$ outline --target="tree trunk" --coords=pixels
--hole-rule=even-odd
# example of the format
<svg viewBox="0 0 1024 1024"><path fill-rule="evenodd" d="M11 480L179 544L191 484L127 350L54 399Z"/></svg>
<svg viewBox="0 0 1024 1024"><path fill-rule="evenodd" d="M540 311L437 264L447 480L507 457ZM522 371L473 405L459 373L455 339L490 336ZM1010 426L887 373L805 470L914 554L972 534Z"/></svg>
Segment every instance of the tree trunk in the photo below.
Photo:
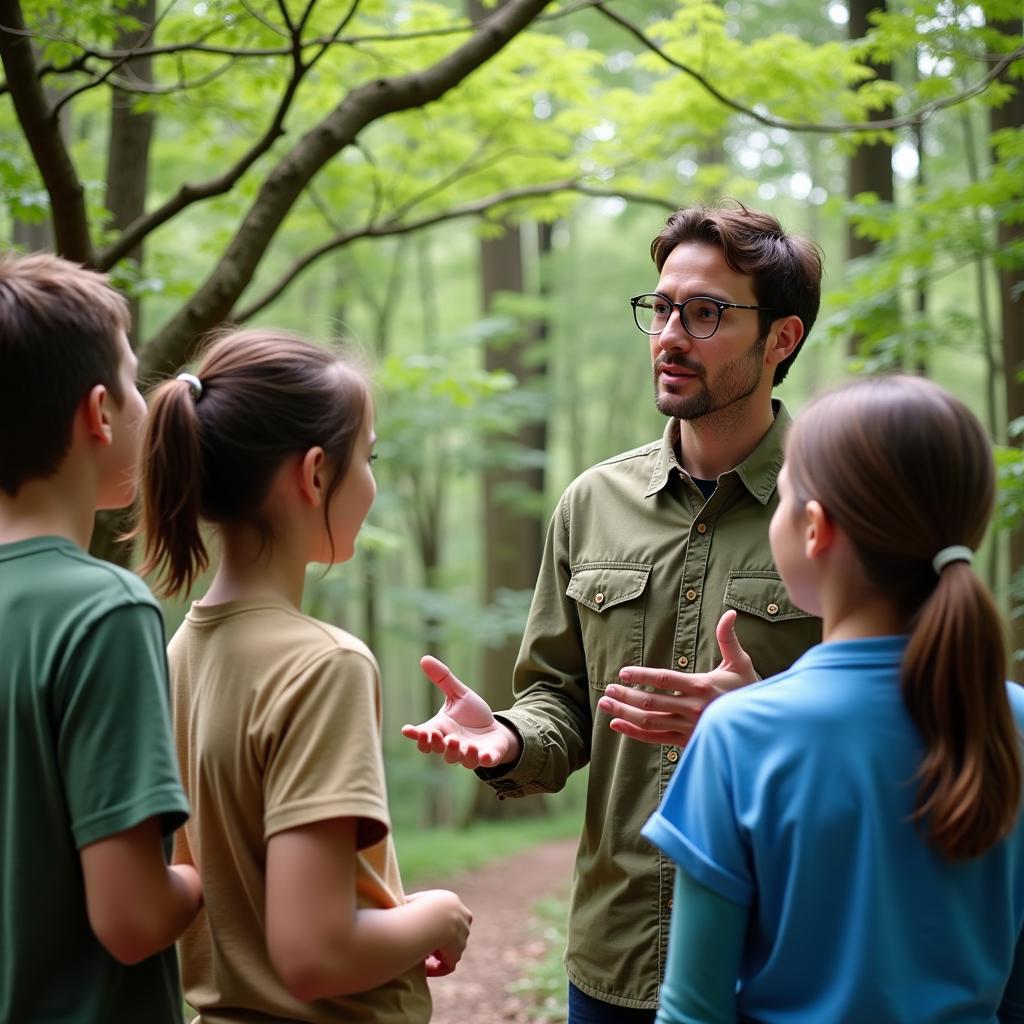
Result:
<svg viewBox="0 0 1024 1024"><path fill-rule="evenodd" d="M861 144L849 158L848 171L848 194L851 199L864 192L875 193L882 202L891 204L894 197L892 169L892 146L880 140L870 144ZM870 28L869 13L885 9L885 4L879 5L876 0L849 0L848 36L852 40L862 39ZM857 236L851 223L847 232L847 257L851 261L872 254L877 246L873 239ZM874 64L870 64L879 79L892 80L892 68L890 64ZM849 354L856 355L859 351L862 339L855 335L848 338ZM887 107L869 114L870 121L892 117L892 109ZM894 305L892 315L898 318L898 308Z"/></svg>
<svg viewBox="0 0 1024 1024"><path fill-rule="evenodd" d="M1024 270L1019 263L1006 260L998 268L999 294L1002 318L1003 366L1007 422L1012 423L1024 416L1024 385L1018 377L1024 367ZM1024 90L1019 79L1011 79L1007 72L1001 78L1017 89L1010 100L991 111L990 124L993 132L1003 129L1020 129L1024 124ZM1003 211L997 211L997 243L999 252L1006 253L1024 244L1024 226L1017 220L1009 220ZM1024 524L1018 523L1010 532L1010 578L1014 579L1024 572ZM1017 655L1024 651L1024 609L1018 606L1012 609L1010 623L1010 653ZM1006 22L992 26L1006 35L1019 36L1022 31L1022 21ZM1019 682L1024 682L1024 661L1015 656L1011 662L1012 677ZM1018 447L1024 446L1024 439L1019 435L1009 441Z"/></svg>
<svg viewBox="0 0 1024 1024"><path fill-rule="evenodd" d="M106 205L111 215L111 226L121 231L144 212L148 188L149 155L155 117L152 113L133 110L133 94L115 89L111 91L111 118L107 160ZM132 546L116 539L129 525L129 518L124 512L109 512L98 515L90 551L98 557L123 565L130 564ZM138 21L141 27L121 32L114 42L115 48L126 49L152 42L151 33L156 16L156 0L139 0L123 10ZM152 58L141 57L126 62L122 72L142 82L153 82ZM132 325L130 340L134 349L141 335L141 302L137 296L129 296ZM140 243L127 255L141 268L144 251Z"/></svg>
<svg viewBox="0 0 1024 1024"><path fill-rule="evenodd" d="M544 495L545 478L542 466L517 469L493 468L484 474L484 498L485 600L493 603L501 590L533 590L543 550L543 525L541 517L529 510L516 497ZM522 252L522 234L518 228L510 225L500 238L481 242L481 260L484 314L491 312L497 292L521 292L525 291ZM546 378L548 361L535 359L535 350L547 332L543 323L510 341L505 339L488 346L485 355L486 370L510 372L522 386L536 386ZM500 647L487 646L484 650L480 692L494 708L508 707L511 694L511 679L520 644L518 636L508 638ZM546 810L540 801L496 801L490 788L481 786L476 793L470 816L491 818L535 815ZM542 420L522 424L503 439L523 449L538 452L547 451L547 422ZM551 226L540 225L539 247L543 253L550 250Z"/></svg>
<svg viewBox="0 0 1024 1024"><path fill-rule="evenodd" d="M419 470L419 511L418 550L425 589L432 591L442 588L443 515L447 481L439 471L434 477L430 469L438 470L431 459L425 458ZM417 271L419 289L418 304L422 315L423 351L429 353L435 350L440 329L440 316L437 301L437 289L429 237L421 236L416 239ZM439 758L429 757L424 767L427 789L423 823L429 827L450 825L454 817L450 770ZM444 662L444 624L435 613L427 613L423 620L423 649ZM422 687L420 691L422 704L419 718L425 721L436 713L436 692L433 687Z"/></svg>
<svg viewBox="0 0 1024 1024"><path fill-rule="evenodd" d="M120 232L144 212L147 197L150 148L155 119L153 112L133 110L133 94L114 88L111 92L111 118L108 150L105 204L111 215L111 226ZM151 33L156 14L156 0L137 0L122 12L140 22L140 28L122 31L113 43L115 49L124 50L152 43ZM127 62L122 72L143 83L153 83L152 58L140 57ZM129 298L133 324L132 337L133 347L142 334L140 302L136 295ZM144 250L141 242L127 254L141 270Z"/></svg>

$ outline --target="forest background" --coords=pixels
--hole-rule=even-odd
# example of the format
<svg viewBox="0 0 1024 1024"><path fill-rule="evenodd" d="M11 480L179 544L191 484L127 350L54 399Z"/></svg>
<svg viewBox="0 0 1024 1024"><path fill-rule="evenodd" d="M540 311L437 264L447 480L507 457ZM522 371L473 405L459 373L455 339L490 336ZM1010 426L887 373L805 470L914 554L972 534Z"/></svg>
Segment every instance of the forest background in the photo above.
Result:
<svg viewBox="0 0 1024 1024"><path fill-rule="evenodd" d="M822 316L779 395L796 412L809 396L849 374L901 370L926 374L958 393L981 417L999 448L1000 512L978 563L1006 614L1017 679L1024 668L1024 378L1024 59L1021 1L888 3L832 0L504 0L0 0L0 230L8 247L51 250L107 272L132 297L135 344L147 382L194 360L208 331L224 323L280 325L324 342L352 343L371 359L376 383L379 497L351 564L309 574L306 609L365 638L382 662L389 788L399 825L455 826L495 814L550 813L538 800L499 802L469 774L421 758L398 728L433 714L438 698L417 667L424 651L443 658L498 706L504 707L548 517L563 486L591 463L659 436L646 341L633 325L627 298L655 285L648 243L677 205L729 196L777 215L788 229L813 236L827 256ZM103 520L94 543L98 553L131 561L111 540L119 523ZM169 633L185 613L180 604L165 606ZM578 814L578 783L557 808Z"/></svg>

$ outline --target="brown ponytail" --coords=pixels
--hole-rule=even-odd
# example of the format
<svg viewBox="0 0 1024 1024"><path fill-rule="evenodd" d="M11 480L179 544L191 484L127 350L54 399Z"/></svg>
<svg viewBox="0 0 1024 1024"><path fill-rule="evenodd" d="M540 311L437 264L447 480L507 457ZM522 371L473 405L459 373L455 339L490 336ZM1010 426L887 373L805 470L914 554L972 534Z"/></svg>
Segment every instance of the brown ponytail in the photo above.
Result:
<svg viewBox="0 0 1024 1024"><path fill-rule="evenodd" d="M931 558L950 545L980 546L994 504L995 478L990 444L978 420L965 405L938 386L921 378L896 376L859 380L817 399L799 416L787 442L787 474L800 503L816 498L853 542L871 584L890 598L905 617L910 635L901 670L904 703L924 742L925 752L917 775L918 791L914 819L925 827L931 844L952 859L967 859L982 854L1012 829L1021 802L1020 740L1007 695L1005 650L1001 621L992 597L967 562L953 562L936 574Z"/></svg>
<svg viewBox="0 0 1024 1024"><path fill-rule="evenodd" d="M256 525L267 544L273 540L271 526L260 513L274 475L285 458L317 446L323 447L333 472L326 496L325 512L347 469L364 416L370 385L357 362L281 330L251 329L224 334L207 351L196 373L202 388L195 396L188 381L173 379L160 384L153 395L144 443L139 527L133 533L143 537L143 574L157 572L159 590L168 596L188 591L210 562L200 529L201 521L220 524L243 521Z"/></svg>
<svg viewBox="0 0 1024 1024"><path fill-rule="evenodd" d="M198 414L189 384L183 380L172 379L162 383L153 391L145 436L140 489L140 527L136 532L142 534L144 561L139 570L145 575L155 570L159 572L163 592L170 595L189 590L196 579L208 566L209 558L200 529L201 458Z"/></svg>

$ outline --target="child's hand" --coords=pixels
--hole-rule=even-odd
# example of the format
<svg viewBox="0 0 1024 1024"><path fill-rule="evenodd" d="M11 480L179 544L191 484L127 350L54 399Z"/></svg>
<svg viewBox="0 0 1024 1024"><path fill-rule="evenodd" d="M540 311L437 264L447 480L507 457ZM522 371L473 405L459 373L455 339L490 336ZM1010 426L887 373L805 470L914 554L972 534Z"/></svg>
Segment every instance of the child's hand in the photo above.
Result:
<svg viewBox="0 0 1024 1024"><path fill-rule="evenodd" d="M402 735L417 742L420 752L442 754L447 763L460 764L467 768L490 767L516 761L520 753L520 740L513 731L495 719L487 703L452 674L448 667L433 657L425 656L420 663L425 674L445 695L444 705L434 717L418 726L407 724L402 727Z"/></svg>
<svg viewBox="0 0 1024 1024"><path fill-rule="evenodd" d="M598 703L600 710L612 716L609 728L633 739L658 745L685 746L703 710L722 693L747 685L759 678L749 657L740 644L735 632L736 611L729 610L722 616L716 629L716 637L723 658L712 672L691 674L668 670L639 667L625 667L620 671L619 678L631 686L609 685ZM652 686L669 693L652 693L633 686Z"/></svg>
<svg viewBox="0 0 1024 1024"><path fill-rule="evenodd" d="M432 916L437 915L440 941L438 947L423 961L427 977L440 977L453 973L466 946L472 921L472 914L455 893L447 890L439 889L411 893L407 894L407 902L415 902L428 907Z"/></svg>

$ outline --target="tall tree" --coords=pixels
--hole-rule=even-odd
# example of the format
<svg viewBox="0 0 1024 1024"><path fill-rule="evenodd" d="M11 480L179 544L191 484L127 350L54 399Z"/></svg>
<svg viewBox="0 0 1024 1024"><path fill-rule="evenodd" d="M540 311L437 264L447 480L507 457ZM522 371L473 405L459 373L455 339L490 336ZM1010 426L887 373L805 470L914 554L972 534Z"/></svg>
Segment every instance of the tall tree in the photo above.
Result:
<svg viewBox="0 0 1024 1024"><path fill-rule="evenodd" d="M1019 194L997 211L997 270L1002 324L1004 383L1007 421L1019 431L1008 440L1017 447L1024 447L1024 353L1024 220ZM1012 88L1008 100L991 110L991 125L995 161L1015 169L1018 179L1022 172L1020 146L1024 124L1024 89L1019 76L1013 78L1008 68L1003 79ZM1013 663L1014 679L1024 682L1024 609L1016 607L1010 619L1010 638L1012 649L1019 654ZM1009 538L1011 579L1018 580L1024 575L1024 523L1018 523ZM1006 38L1020 40L1024 28L1021 19L993 25Z"/></svg>
<svg viewBox="0 0 1024 1024"><path fill-rule="evenodd" d="M892 162L892 144L882 135L859 144L849 158L847 192L852 200L865 193L873 194L883 203L892 204L894 197ZM874 0L848 0L848 36L853 41L861 41L867 36L872 23L872 15L885 11L885 4L880 5ZM876 249L875 239L857 230L855 223L848 225L847 240L848 259L855 260L870 256ZM892 65L887 61L877 61L867 57L866 62L873 71L876 81L892 81ZM873 108L869 113L870 121L882 121L892 116L891 108L887 106ZM851 356L858 353L862 339L853 334L848 341ZM898 305L891 303L891 315L898 319Z"/></svg>
<svg viewBox="0 0 1024 1024"><path fill-rule="evenodd" d="M137 94L114 86L111 90L105 204L110 216L110 227L120 233L144 213L148 190L150 153L155 116L152 111L138 108ZM152 42L156 25L156 0L137 0L124 9L126 24L115 35L115 48L128 52ZM125 513L103 513L98 518L91 549L96 556L112 561L126 563L131 552L118 539L128 525ZM143 55L125 61L122 67L124 74L143 87L153 84L152 56ZM137 290L127 293L132 321L131 343L135 348L143 335L142 303ZM137 273L142 273L143 245L141 240L126 256Z"/></svg>

